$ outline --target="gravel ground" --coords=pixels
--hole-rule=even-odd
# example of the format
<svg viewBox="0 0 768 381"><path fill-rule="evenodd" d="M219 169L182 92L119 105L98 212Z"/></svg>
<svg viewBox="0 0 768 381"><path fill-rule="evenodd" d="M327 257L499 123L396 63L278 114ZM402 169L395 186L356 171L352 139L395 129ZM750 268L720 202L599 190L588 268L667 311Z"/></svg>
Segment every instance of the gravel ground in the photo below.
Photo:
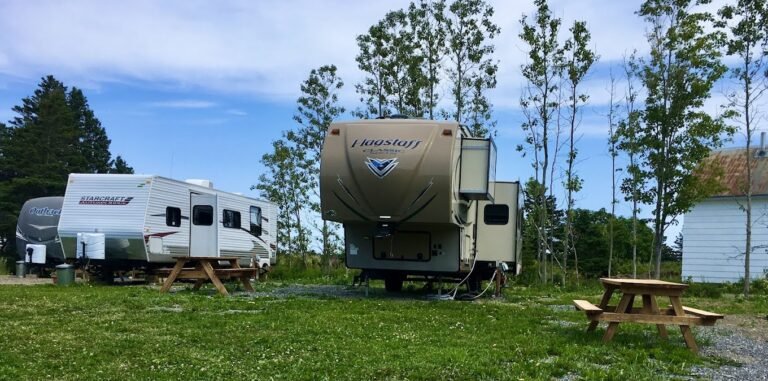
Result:
<svg viewBox="0 0 768 381"><path fill-rule="evenodd" d="M691 375L698 379L725 380L768 380L768 321L765 316L752 316L738 315L736 316L728 316L720 323L713 327L699 327L695 328L699 337L708 340L711 344L702 348L700 354L703 356L721 358L735 365L726 365L716 368L709 368L693 366Z"/></svg>

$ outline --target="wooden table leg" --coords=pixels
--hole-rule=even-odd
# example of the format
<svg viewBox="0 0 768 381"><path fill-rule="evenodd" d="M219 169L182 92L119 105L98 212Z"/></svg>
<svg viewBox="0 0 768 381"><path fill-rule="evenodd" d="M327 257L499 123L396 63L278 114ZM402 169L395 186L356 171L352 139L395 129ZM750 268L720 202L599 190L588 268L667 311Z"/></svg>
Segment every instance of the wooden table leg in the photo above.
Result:
<svg viewBox="0 0 768 381"><path fill-rule="evenodd" d="M631 309L634 298L634 294L623 293L621 300L619 304L616 309L616 313L626 313L627 309ZM613 337L618 327L619 322L610 322L606 331L603 337L603 342L609 342Z"/></svg>
<svg viewBox="0 0 768 381"><path fill-rule="evenodd" d="M205 280L203 279L198 279L197 281L196 279L194 286L193 285L193 290L197 291L197 289L198 291L205 282Z"/></svg>
<svg viewBox="0 0 768 381"><path fill-rule="evenodd" d="M680 329L683 336L686 344L689 349L694 353L698 353L698 348L689 325L680 325ZM685 312L683 309L681 301L679 296L670 296L670 301L673 307L676 316L685 316Z"/></svg>
<svg viewBox="0 0 768 381"><path fill-rule="evenodd" d="M214 270L210 262L206 260L201 260L200 263L203 269L220 294L227 296L228 292L225 287L219 279Z"/></svg>
<svg viewBox="0 0 768 381"><path fill-rule="evenodd" d="M239 278L244 288L247 292L255 292L255 291L250 282L250 276L244 274L239 277Z"/></svg>
<svg viewBox="0 0 768 381"><path fill-rule="evenodd" d="M648 299L649 307L651 313L659 315L660 311L656 299L655 295L643 295L644 305L645 307L646 296ZM665 340L668 339L668 334L665 325L661 324L657 324L657 329L660 337Z"/></svg>
<svg viewBox="0 0 768 381"><path fill-rule="evenodd" d="M170 274L169 274L160 290L161 294L169 291L179 273L181 272L186 261L185 259L178 259L175 265Z"/></svg>
<svg viewBox="0 0 768 381"><path fill-rule="evenodd" d="M253 292L255 291L252 286L250 282L250 278L248 275L244 274L238 277L242 284L244 289L249 292ZM241 268L240 264L238 259L233 259L229 260L231 268Z"/></svg>
<svg viewBox="0 0 768 381"><path fill-rule="evenodd" d="M610 301L610 300L615 289L614 287L608 287L605 291L598 306L602 309L605 309ZM599 321L591 321L587 329L587 333L588 332L594 331L598 325Z"/></svg>

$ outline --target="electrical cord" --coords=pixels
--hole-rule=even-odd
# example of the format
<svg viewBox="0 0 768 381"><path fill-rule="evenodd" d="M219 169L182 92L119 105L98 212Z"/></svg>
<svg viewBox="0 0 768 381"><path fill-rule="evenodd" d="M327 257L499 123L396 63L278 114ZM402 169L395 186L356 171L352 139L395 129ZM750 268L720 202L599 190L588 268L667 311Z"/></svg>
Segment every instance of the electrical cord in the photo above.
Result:
<svg viewBox="0 0 768 381"><path fill-rule="evenodd" d="M450 298L451 300L455 299L457 293L459 288L462 284L468 280L468 279L472 274L475 268L477 261L477 255L474 256L472 267L466 277L459 282L451 293L452 293L451 297Z"/></svg>
<svg viewBox="0 0 768 381"><path fill-rule="evenodd" d="M473 300L480 298L494 283L493 282L497 273L498 272L494 272L493 276L490 278L488 286L487 286L483 292L476 296L472 297L472 301Z"/></svg>

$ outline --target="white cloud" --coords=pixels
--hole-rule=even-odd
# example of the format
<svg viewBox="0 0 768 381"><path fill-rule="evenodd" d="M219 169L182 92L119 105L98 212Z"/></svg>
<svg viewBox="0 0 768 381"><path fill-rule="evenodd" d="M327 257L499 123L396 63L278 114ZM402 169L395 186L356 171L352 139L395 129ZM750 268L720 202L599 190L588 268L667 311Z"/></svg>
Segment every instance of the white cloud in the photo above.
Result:
<svg viewBox="0 0 768 381"><path fill-rule="evenodd" d="M0 3L0 52L7 59L0 61L0 73L36 77L49 72L73 77L128 81L143 80L156 82L160 81L224 92L241 92L280 98L295 98L299 85L311 68L330 63L337 64L345 77L355 71L354 56L356 49L354 38L388 10L399 5L334 1L253 2L249 1L213 2L171 1L82 1L61 2L49 0L32 3L24 1L9 1Z"/></svg>
<svg viewBox="0 0 768 381"><path fill-rule="evenodd" d="M194 109L199 109L215 107L216 103L208 101L198 100L173 100L171 101L164 101L152 102L147 105L152 106L150 107L167 108Z"/></svg>
<svg viewBox="0 0 768 381"><path fill-rule="evenodd" d="M226 110L226 112L227 114L237 116L244 116L248 115L248 113L244 111L237 109L230 109Z"/></svg>
<svg viewBox="0 0 768 381"><path fill-rule="evenodd" d="M358 101L353 87L362 77L354 60L357 50L355 38L389 11L407 6L409 0L378 2L359 2L348 0L260 2L245 0L218 2L171 0L161 2L148 0L124 1L74 0L64 2L53 0L9 0L0 2L0 73L10 76L32 78L51 73L81 86L98 89L100 83L111 82L133 83L143 80L157 86L169 86L228 93L255 95L277 101L294 101L299 94L299 86L310 70L324 64L335 64L346 84L341 100L352 105ZM558 0L550 2L554 15L563 19L561 34L564 40L574 20L585 20L592 34L593 44L603 63L618 62L628 51L645 46L643 21L634 14L641 4L640 0L625 1L587 0L575 1ZM494 20L502 32L494 41L496 48L495 56L500 62L497 88L490 97L498 109L517 109L522 83L520 65L526 61L526 46L518 39L521 15L534 12L533 1L498 1L490 1L495 10Z"/></svg>

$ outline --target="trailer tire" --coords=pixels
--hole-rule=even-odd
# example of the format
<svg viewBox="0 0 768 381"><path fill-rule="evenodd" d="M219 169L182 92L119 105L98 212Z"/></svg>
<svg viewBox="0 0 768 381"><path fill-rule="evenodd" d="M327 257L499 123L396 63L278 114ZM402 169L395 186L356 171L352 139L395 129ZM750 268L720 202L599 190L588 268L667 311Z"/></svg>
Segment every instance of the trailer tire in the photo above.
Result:
<svg viewBox="0 0 768 381"><path fill-rule="evenodd" d="M390 275L384 279L385 283L385 288L387 292L401 292L402 290L404 280L401 276L395 275L394 276Z"/></svg>

